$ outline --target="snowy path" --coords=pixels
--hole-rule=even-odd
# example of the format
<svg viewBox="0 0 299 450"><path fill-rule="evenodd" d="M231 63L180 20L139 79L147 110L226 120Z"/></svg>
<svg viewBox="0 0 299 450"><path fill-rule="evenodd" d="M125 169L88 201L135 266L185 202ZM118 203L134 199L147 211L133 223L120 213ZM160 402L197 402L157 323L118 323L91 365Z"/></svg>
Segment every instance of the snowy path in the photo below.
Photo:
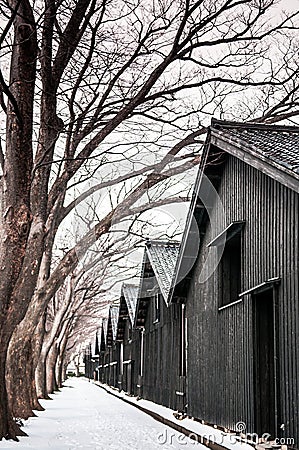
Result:
<svg viewBox="0 0 299 450"><path fill-rule="evenodd" d="M20 438L20 442L0 441L0 449L34 449L42 450L46 449L65 450L87 449L106 450L121 450L132 449L136 450L169 449L189 449L208 450L203 445L191 440L172 429L158 422L146 414L109 394L102 389L84 379L72 379L67 380L62 391L52 396L53 400L43 401L42 403L46 410L38 413L39 417L29 419L24 426L24 431L30 436Z"/></svg>

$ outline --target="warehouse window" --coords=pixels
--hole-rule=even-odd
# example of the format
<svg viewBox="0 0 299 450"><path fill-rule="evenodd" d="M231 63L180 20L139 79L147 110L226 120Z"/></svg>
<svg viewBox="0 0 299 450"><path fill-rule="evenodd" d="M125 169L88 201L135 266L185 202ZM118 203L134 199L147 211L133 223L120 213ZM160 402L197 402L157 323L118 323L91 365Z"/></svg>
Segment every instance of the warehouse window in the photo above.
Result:
<svg viewBox="0 0 299 450"><path fill-rule="evenodd" d="M231 223L228 227L209 243L208 246L215 246L220 252L223 251L221 257L218 269L219 291L219 308L223 307L237 301L239 299L239 295L241 291L241 285L242 237L242 232L245 222L243 221L236 221Z"/></svg>
<svg viewBox="0 0 299 450"><path fill-rule="evenodd" d="M156 323L160 322L160 295L158 292L154 297L154 323Z"/></svg>
<svg viewBox="0 0 299 450"><path fill-rule="evenodd" d="M221 261L219 267L220 271L219 275L220 287L220 307L227 305L238 300L239 293L241 292L241 232L237 232L233 237L226 241Z"/></svg>

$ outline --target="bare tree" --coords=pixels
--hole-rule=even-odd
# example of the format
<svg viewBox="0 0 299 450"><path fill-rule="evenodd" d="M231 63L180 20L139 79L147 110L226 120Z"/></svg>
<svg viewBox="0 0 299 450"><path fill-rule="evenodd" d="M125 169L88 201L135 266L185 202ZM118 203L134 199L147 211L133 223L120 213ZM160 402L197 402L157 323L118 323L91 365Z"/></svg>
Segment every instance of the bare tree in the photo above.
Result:
<svg viewBox="0 0 299 450"><path fill-rule="evenodd" d="M48 0L33 3L28 0L8 0L0 3L4 19L1 38L1 55L7 66L0 74L0 102L5 118L5 131L0 148L1 179L0 236L0 438L15 438L19 431L13 420L6 389L21 362L25 366L23 385L33 398L24 401L24 416L38 404L32 377L42 346L42 340L31 340L50 301L95 241L101 241L114 223L158 205L159 201L150 202L152 189L166 180L193 167L199 160L199 145L210 115L214 114L234 116L229 103L234 100L246 120L261 120L272 121L297 117L298 67L294 34L297 28L297 13L290 12L275 20L275 0L168 1L82 0L71 2ZM98 213L98 221L61 259L55 266L51 266L55 238L60 226L76 205L94 193L110 186L119 190L117 201L112 210ZM72 200L76 188L89 179L98 179L96 183ZM240 92L247 95L246 108L240 99Z"/></svg>
<svg viewBox="0 0 299 450"><path fill-rule="evenodd" d="M128 240L122 239L107 240L105 248L100 250L94 249L88 260L84 262L81 269L74 272L51 300L46 311L46 322L43 317L41 321L44 325L44 329L37 328L38 337L43 334L42 347L38 359L36 371L36 389L38 398L46 398L56 387L61 385L56 376L58 372L61 380L61 371L64 360L64 352L68 341L78 330L83 329L85 333L79 338L84 340L97 329L100 319L103 315L103 311L108 306L107 292L111 293L115 285L120 285L121 282L137 275L139 267L123 265L122 261L127 254L135 250L137 245L141 244L141 238L135 234L132 238L128 232ZM10 392L16 392L12 401L12 410L18 412L21 405L17 396L19 389L14 386L10 388ZM115 291L116 298L120 295ZM58 362L61 367L57 368Z"/></svg>

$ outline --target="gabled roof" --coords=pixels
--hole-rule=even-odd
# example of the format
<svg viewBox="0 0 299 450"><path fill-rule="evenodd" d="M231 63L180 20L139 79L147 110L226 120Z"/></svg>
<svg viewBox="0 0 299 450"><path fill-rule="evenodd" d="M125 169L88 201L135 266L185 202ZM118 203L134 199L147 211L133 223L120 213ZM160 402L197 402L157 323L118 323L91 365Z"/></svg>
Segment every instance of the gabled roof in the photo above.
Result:
<svg viewBox="0 0 299 450"><path fill-rule="evenodd" d="M254 123L245 123L221 121L213 119L210 128L210 143L243 160L250 165L260 170L295 191L299 192L299 127L283 126Z"/></svg>
<svg viewBox="0 0 299 450"><path fill-rule="evenodd" d="M144 252L141 277L138 292L138 299L135 317L135 327L143 327L145 323L148 308L149 304L149 300L158 287L166 303L171 289L171 287L180 245L178 242L170 241L158 241L153 240L146 242L146 247Z"/></svg>
<svg viewBox="0 0 299 450"><path fill-rule="evenodd" d="M299 193L299 127L282 126L253 123L244 123L223 121L212 119L211 126L208 131L207 138L205 143L189 209L184 232L175 269L168 300L171 301L177 285L180 283L186 291L186 279L190 278L190 274L186 277L183 267L191 267L190 260L195 262L194 254L192 247L194 240L192 236L192 222L195 216L198 224L203 223L206 219L205 207L199 198L199 191L205 183L204 173L216 187L219 180L221 171L225 161L225 155L230 154L241 160L293 190Z"/></svg>
<svg viewBox="0 0 299 450"><path fill-rule="evenodd" d="M99 331L98 329L95 336L94 351L94 355L99 355L100 351L100 346L101 336L99 332Z"/></svg>
<svg viewBox="0 0 299 450"><path fill-rule="evenodd" d="M107 344L107 339L108 323L108 318L103 318L102 321L102 332L104 340L103 345Z"/></svg>
<svg viewBox="0 0 299 450"><path fill-rule="evenodd" d="M114 340L116 339L117 329L118 320L119 312L119 305L111 305L110 307L109 314L108 331L109 333L109 322L111 323L112 333L112 339Z"/></svg>
<svg viewBox="0 0 299 450"><path fill-rule="evenodd" d="M148 257L156 278L162 295L165 301L167 301L171 287L172 282L177 259L179 252L179 248L180 244L177 242L168 241L170 242L156 241L148 241L146 244L146 250Z"/></svg>
<svg viewBox="0 0 299 450"><path fill-rule="evenodd" d="M96 337L95 348L95 354L97 354L97 350L100 352L105 350L106 346L107 338L107 333L108 319L106 318L101 318L100 321L100 325L97 331Z"/></svg>
<svg viewBox="0 0 299 450"><path fill-rule="evenodd" d="M130 320L132 325L134 324L137 302L139 286L132 284L123 283L121 292L121 296L123 296L126 302L127 307Z"/></svg>
<svg viewBox="0 0 299 450"><path fill-rule="evenodd" d="M122 342L125 336L125 328L128 320L130 326L133 327L135 318L138 296L139 290L139 286L133 284L127 283L123 283L121 290L120 302L118 319L116 339Z"/></svg>

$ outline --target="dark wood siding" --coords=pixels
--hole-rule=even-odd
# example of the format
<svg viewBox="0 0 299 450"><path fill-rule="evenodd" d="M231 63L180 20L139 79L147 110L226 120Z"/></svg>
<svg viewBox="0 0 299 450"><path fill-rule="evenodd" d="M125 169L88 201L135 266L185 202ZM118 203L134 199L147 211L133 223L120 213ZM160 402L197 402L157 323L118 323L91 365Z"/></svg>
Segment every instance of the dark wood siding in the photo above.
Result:
<svg viewBox="0 0 299 450"><path fill-rule="evenodd" d="M279 363L280 423L285 425L284 436L295 438L297 448L299 440L298 431L299 417L298 413L299 397L299 344L298 229L298 194L232 156L228 156L223 172L219 192L225 211L225 221L226 225L234 221L245 220L242 238L242 265L241 288L242 292L274 277L281 277L281 282L277 288L279 348L278 357ZM252 294L245 295L240 303L218 310L220 296L217 269L207 282L199 284L198 280L201 269L208 252L207 245L214 237L208 224L194 271L187 298L186 310L188 321L188 414L234 430L238 421L246 422L248 432L254 432L253 340L252 307ZM223 225L223 220L218 211L213 211L211 217L218 226L219 233Z"/></svg>
<svg viewBox="0 0 299 450"><path fill-rule="evenodd" d="M126 392L131 395L137 395L138 374L140 369L139 367L140 353L140 331L132 328L129 318L127 318L125 328L123 344L123 362L124 360L123 370L122 389Z"/></svg>
<svg viewBox="0 0 299 450"><path fill-rule="evenodd" d="M145 323L144 344L144 363L143 394L144 398L177 410L178 401L178 397L176 393L179 389L178 381L180 366L180 350L181 328L181 305L177 304L171 304L168 308L161 296L160 302L160 321L154 324L155 316L155 299L153 296L149 301L149 305Z"/></svg>

